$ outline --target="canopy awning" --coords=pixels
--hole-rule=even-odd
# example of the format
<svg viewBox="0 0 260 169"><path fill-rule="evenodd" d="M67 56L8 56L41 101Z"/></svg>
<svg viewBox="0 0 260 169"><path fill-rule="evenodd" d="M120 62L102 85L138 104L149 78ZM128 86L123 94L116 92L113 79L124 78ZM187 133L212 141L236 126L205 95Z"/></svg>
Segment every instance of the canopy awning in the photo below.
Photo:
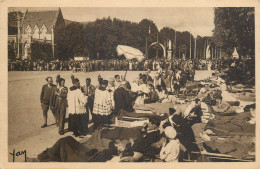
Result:
<svg viewBox="0 0 260 169"><path fill-rule="evenodd" d="M129 46L123 45L118 45L116 49L118 56L124 55L126 59L130 60L137 59L140 63L144 58L144 57L143 53L139 50L135 48Z"/></svg>

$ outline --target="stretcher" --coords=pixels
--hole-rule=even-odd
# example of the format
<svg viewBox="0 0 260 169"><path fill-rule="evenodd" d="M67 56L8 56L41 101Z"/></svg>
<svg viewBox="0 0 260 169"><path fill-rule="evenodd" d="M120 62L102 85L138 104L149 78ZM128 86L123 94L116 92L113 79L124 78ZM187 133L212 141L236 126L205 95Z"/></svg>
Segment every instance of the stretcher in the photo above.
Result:
<svg viewBox="0 0 260 169"><path fill-rule="evenodd" d="M116 126L119 127L124 127L128 128L142 126L146 123L149 123L149 119L147 118L142 118L144 117L140 118L132 117L123 116L122 119L118 120L116 120Z"/></svg>
<svg viewBox="0 0 260 169"><path fill-rule="evenodd" d="M251 162L255 161L255 157L253 156L248 157L250 158L242 159L238 159L229 155L225 154L215 153L206 152L208 151L204 150L200 152L191 152L191 154L199 154L204 155L210 158L212 161L217 162L225 162L223 161L228 162Z"/></svg>

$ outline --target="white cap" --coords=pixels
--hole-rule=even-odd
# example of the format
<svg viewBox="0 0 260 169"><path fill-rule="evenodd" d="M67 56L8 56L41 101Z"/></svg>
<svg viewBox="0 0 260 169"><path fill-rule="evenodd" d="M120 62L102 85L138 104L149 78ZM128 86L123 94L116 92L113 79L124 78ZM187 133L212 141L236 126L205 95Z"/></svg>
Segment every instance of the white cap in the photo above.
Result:
<svg viewBox="0 0 260 169"><path fill-rule="evenodd" d="M166 136L167 137L171 139L174 139L176 137L177 133L175 129L171 126L169 126L165 128L164 132Z"/></svg>

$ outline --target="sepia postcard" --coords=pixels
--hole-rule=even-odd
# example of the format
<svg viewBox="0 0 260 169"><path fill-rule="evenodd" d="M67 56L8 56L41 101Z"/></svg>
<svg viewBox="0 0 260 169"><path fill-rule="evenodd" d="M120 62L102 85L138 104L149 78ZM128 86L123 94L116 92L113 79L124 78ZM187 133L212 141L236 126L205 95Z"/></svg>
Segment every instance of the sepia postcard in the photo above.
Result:
<svg viewBox="0 0 260 169"><path fill-rule="evenodd" d="M0 105L1 109L0 124L0 169L27 168L201 168L241 168L260 169L259 156L258 95L259 81L258 68L260 50L259 45L259 9L260 1L256 0L245 1L241 0L221 1L192 0L178 1L136 1L93 1L89 0L69 1L34 1L26 0L22 1L0 0L0 9L1 22L0 27L1 73L0 86L1 90Z"/></svg>

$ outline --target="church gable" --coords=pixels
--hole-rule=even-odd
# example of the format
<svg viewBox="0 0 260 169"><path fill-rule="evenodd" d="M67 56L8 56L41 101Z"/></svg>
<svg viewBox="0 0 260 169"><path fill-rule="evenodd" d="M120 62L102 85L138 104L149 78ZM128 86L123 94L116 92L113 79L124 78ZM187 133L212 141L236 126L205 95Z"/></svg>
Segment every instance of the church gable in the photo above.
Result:
<svg viewBox="0 0 260 169"><path fill-rule="evenodd" d="M25 17L23 21L23 30L27 30L26 29L28 26L29 25L34 28L36 24L40 30L40 27L41 29L43 25L45 25L47 32L47 33L51 34L52 32L52 27L55 26L55 25L58 19L59 13L61 13L60 9L55 11L27 11ZM62 17L63 23L64 21Z"/></svg>

